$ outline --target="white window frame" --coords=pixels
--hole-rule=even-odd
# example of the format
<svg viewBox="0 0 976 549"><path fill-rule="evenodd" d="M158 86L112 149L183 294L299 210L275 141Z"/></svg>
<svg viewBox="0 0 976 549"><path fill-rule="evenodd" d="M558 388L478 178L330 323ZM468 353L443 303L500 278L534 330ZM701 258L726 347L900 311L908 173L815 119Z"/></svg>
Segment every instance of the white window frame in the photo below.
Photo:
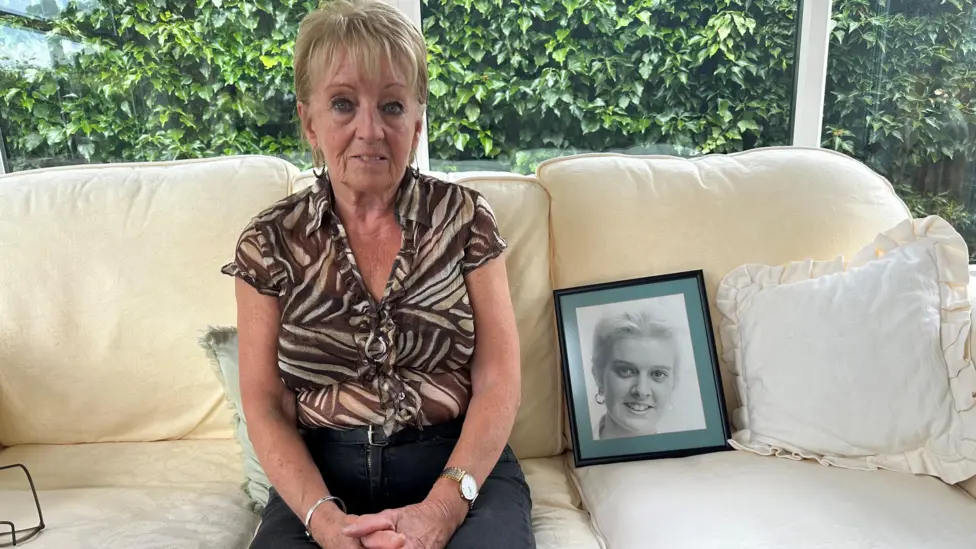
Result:
<svg viewBox="0 0 976 549"><path fill-rule="evenodd" d="M0 175L6 174L12 170L8 166L5 143L3 134L0 128Z"/></svg>
<svg viewBox="0 0 976 549"><path fill-rule="evenodd" d="M831 0L800 0L800 17L798 47L796 55L792 145L804 147L820 147L823 130L823 118L825 99L830 35L833 25Z"/></svg>

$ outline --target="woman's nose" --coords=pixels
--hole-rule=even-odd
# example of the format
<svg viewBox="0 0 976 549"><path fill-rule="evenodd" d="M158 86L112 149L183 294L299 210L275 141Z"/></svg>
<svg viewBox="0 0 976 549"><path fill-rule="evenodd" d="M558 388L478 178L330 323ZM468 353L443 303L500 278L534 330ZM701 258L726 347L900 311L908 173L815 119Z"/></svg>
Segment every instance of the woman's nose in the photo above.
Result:
<svg viewBox="0 0 976 549"><path fill-rule="evenodd" d="M651 388L651 381L645 376L642 375L637 377L635 382L631 389L633 395L640 398L647 398L652 395Z"/></svg>
<svg viewBox="0 0 976 549"><path fill-rule="evenodd" d="M383 133L381 122L375 110L371 109L360 109L357 114L356 127L356 136L360 139L368 141L376 141L382 139Z"/></svg>

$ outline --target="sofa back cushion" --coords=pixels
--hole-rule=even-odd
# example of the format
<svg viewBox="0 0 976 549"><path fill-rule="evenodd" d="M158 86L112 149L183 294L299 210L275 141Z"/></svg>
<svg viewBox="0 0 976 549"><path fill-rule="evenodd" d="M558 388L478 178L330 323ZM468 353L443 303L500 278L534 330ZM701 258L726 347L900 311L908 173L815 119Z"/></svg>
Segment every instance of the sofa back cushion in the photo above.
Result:
<svg viewBox="0 0 976 549"><path fill-rule="evenodd" d="M701 269L704 273L718 354L723 355L716 327L720 316L714 306L714 293L724 274L744 263L778 264L806 258L833 259L840 255L850 256L878 234L911 216L888 182L856 160L827 150L783 147L692 159L611 155L590 155L549 161L538 167L539 178L550 194L553 248L553 284L559 288ZM721 364L727 406L730 411L739 406L727 365Z"/></svg>
<svg viewBox="0 0 976 549"><path fill-rule="evenodd" d="M297 169L275 158L243 156L191 161L56 168L13 174L0 179L0 444L142 441L179 438L232 437L230 414L219 382L196 341L207 325L235 323L233 280L218 271L232 256L237 238L252 215L285 196Z"/></svg>
<svg viewBox="0 0 976 549"><path fill-rule="evenodd" d="M545 457L557 455L563 451L563 398L557 356L553 310L553 297L550 273L549 197L536 178L483 173L448 177L483 194L495 213L501 233L509 245L505 258L520 340L522 379L522 402L509 442L519 458Z"/></svg>

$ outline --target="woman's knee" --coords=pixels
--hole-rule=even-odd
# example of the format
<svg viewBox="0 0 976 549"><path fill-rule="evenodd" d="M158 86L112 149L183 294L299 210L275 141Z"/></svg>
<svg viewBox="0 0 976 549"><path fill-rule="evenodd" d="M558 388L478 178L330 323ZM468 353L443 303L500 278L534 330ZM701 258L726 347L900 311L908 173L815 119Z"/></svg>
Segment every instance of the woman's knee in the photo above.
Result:
<svg viewBox="0 0 976 549"><path fill-rule="evenodd" d="M318 545L307 538L303 524L276 492L272 489L267 503L262 514L261 522L251 542L247 549L318 549Z"/></svg>
<svg viewBox="0 0 976 549"><path fill-rule="evenodd" d="M485 482L471 512L452 537L447 549L492 549L502 547L514 549L535 549L536 546L531 517L531 494L519 464L509 450L502 458Z"/></svg>
<svg viewBox="0 0 976 549"><path fill-rule="evenodd" d="M320 549L316 543L307 539L303 529L297 533L294 528L282 528L279 525L262 522L262 523L247 549Z"/></svg>

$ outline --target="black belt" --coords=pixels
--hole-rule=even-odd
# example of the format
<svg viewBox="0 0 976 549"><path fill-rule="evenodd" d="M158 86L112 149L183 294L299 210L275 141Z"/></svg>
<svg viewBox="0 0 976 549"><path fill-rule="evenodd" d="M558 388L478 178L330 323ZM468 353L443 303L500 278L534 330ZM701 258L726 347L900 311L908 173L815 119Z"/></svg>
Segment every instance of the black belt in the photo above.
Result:
<svg viewBox="0 0 976 549"><path fill-rule="evenodd" d="M464 417L462 416L442 423L421 428L406 427L387 436L384 432L382 426L371 426L344 430L329 428L322 428L306 429L305 438L315 442L336 442L377 446L397 445L439 438L455 440L459 438L463 427Z"/></svg>

